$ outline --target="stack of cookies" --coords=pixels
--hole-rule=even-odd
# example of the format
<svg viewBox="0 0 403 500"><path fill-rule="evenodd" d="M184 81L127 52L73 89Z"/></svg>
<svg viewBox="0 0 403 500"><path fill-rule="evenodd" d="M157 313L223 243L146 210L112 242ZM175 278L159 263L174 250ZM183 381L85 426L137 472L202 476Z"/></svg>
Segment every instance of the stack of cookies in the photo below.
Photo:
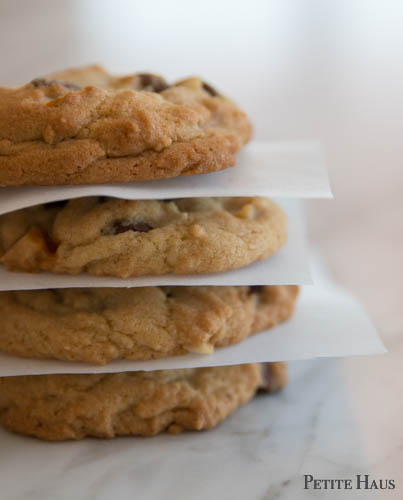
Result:
<svg viewBox="0 0 403 500"><path fill-rule="evenodd" d="M116 277L121 279L121 288L73 288L0 292L0 350L19 357L89 363L101 366L121 360L152 360L196 353L206 357L291 318L299 289L295 286L169 286L127 287L124 279L143 276L198 275L234 270L273 256L287 241L287 217L279 206L268 199L244 197L131 200L95 196L69 200L67 190L65 200L34 206L0 216L0 261L10 272L51 273ZM251 126L247 117L237 106L199 78L191 78L169 85L163 78L147 73L115 78L100 67L91 66L36 79L21 87L0 89L0 186L43 186L142 181L213 172L235 165L237 152L250 138ZM162 431L177 432L212 428L261 390L272 392L284 386L287 379L284 363L271 363L139 372L21 376L0 378L0 421L7 429L51 440L78 439L88 436L154 435Z"/></svg>

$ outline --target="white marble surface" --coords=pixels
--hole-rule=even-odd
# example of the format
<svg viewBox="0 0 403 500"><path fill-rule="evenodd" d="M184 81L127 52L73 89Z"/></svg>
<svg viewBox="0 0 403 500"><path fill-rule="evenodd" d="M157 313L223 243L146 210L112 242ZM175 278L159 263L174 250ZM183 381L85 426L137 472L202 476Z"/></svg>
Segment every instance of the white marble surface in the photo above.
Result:
<svg viewBox="0 0 403 500"><path fill-rule="evenodd" d="M144 500L216 499L229 500L287 500L321 498L400 498L403 473L399 464L403 454L403 441L397 438L401 430L401 398L392 398L393 389L403 390L403 382L395 382L395 374L400 366L399 354L373 359L301 361L291 364L291 384L280 394L273 396L260 396L211 432L197 434L191 433L178 436L159 436L151 439L125 438L112 441L87 440L83 442L48 443L0 432L1 498L5 500L42 500L95 499L99 500L137 498ZM400 490L385 492L336 491L324 493L303 490L303 473L318 477L349 478L359 473L367 473L376 478L393 477L400 485Z"/></svg>

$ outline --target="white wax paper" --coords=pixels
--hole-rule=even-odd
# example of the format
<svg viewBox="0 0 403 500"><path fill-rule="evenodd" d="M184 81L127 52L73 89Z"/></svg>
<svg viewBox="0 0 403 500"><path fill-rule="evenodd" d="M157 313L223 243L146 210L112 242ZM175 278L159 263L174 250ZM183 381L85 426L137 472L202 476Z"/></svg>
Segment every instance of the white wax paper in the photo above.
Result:
<svg viewBox="0 0 403 500"><path fill-rule="evenodd" d="M134 183L73 186L33 187L15 187L0 188L0 215L14 210L47 202L98 195L109 196L127 199L161 199L218 196L254 196L308 198L331 198L332 196L321 147L316 142L287 142L281 143L253 142L240 152L236 166L216 173L194 176Z"/></svg>

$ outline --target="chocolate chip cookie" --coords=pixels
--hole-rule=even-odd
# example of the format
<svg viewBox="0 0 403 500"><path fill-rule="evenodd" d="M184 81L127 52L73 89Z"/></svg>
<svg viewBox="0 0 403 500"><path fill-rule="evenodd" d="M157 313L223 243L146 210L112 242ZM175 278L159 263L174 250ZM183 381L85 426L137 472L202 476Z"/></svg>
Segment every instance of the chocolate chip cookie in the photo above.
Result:
<svg viewBox="0 0 403 500"><path fill-rule="evenodd" d="M293 313L299 288L295 286L227 287L180 287L170 287L67 289L0 292L0 350L24 357L88 362L102 365L116 359L147 360L189 353L211 354L215 347L221 347L240 342L252 334L274 326L290 318Z"/></svg>
<svg viewBox="0 0 403 500"><path fill-rule="evenodd" d="M206 173L220 170L235 164L235 153L251 138L251 125L246 115L236 105L199 78L189 78L169 85L162 77L150 74L138 74L122 77L112 76L100 66L89 66L35 79L23 86L11 88L7 87L0 88L0 186L84 184L137 181Z"/></svg>
<svg viewBox="0 0 403 500"><path fill-rule="evenodd" d="M0 261L11 270L34 272L45 271L72 274L87 272L94 275L113 276L124 278L133 276L219 272L239 268L268 257L279 250L287 239L287 217L279 206L266 198L196 198L159 201L151 200L132 201L101 197L88 197L64 202L57 202L24 209L0 216Z"/></svg>
<svg viewBox="0 0 403 500"><path fill-rule="evenodd" d="M87 436L107 438L123 435L152 436L164 431L176 434L186 430L202 430L212 428L252 398L258 389L263 388L269 392L280 388L287 383L286 369L283 363L272 363L267 365L251 364L232 366L146 372L131 372L111 374L49 375L10 377L0 378L0 423L9 430L48 440L82 439Z"/></svg>

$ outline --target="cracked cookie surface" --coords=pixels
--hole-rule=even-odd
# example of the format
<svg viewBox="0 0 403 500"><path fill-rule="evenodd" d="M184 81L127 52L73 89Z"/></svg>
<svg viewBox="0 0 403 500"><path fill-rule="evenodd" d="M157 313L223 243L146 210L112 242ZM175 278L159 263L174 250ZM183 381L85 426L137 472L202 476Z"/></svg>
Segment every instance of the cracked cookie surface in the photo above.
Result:
<svg viewBox="0 0 403 500"><path fill-rule="evenodd" d="M287 216L279 206L266 198L193 198L161 201L149 200L132 201L101 197L87 197L64 202L58 202L27 208L0 216L0 261L11 270L33 272L46 271L69 274L89 273L95 275L123 277L172 274L189 274L217 272L240 268L270 256L283 246L287 238Z"/></svg>
<svg viewBox="0 0 403 500"><path fill-rule="evenodd" d="M251 126L247 117L237 106L199 78L189 78L170 85L161 77L150 74L136 74L124 77L114 77L98 65L65 71L42 78L37 78L22 87L0 87L0 186L84 184L137 181L213 172L235 164L235 153L251 138Z"/></svg>
<svg viewBox="0 0 403 500"><path fill-rule="evenodd" d="M0 423L9 430L48 440L82 439L87 436L107 438L123 435L152 436L164 431L176 434L186 430L203 430L212 428L225 419L239 407L248 402L261 387L269 392L284 386L288 380L284 363L270 363L262 365L256 364L148 372L131 372L111 374L50 375L25 376L0 378Z"/></svg>
<svg viewBox="0 0 403 500"><path fill-rule="evenodd" d="M224 287L178 287L111 288L41 290L0 292L0 349L9 353L25 357L87 362L102 365L116 359L147 360L185 354L191 352L208 354L213 352L215 347L222 347L240 342L252 334L274 326L290 318L294 311L298 290L298 286Z"/></svg>

